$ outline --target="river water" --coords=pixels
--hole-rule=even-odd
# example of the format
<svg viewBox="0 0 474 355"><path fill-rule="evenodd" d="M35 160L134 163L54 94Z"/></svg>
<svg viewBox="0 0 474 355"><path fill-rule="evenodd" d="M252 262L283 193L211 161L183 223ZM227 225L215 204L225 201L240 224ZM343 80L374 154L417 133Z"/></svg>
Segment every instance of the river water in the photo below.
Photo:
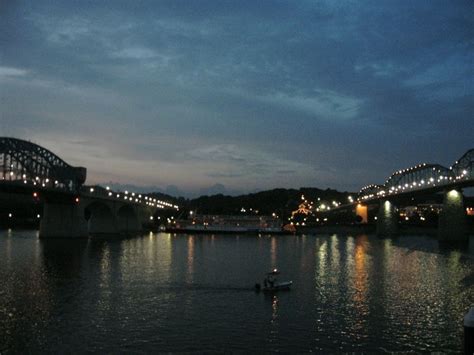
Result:
<svg viewBox="0 0 474 355"><path fill-rule="evenodd" d="M0 353L50 352L61 353L93 352L102 353L171 351L175 352L270 351L295 352L322 351L329 352L352 351L376 352L393 351L429 351L460 352L462 348L462 320L470 305L474 303L474 237L470 241L470 247L462 249L443 249L430 237L403 236L396 239L382 239L369 235L310 235L296 236L178 235L153 233L126 239L117 238L80 240L39 240L36 231L0 231ZM282 271L281 279L294 281L293 290L271 295L253 292L254 283L262 281L265 272L275 267Z"/></svg>

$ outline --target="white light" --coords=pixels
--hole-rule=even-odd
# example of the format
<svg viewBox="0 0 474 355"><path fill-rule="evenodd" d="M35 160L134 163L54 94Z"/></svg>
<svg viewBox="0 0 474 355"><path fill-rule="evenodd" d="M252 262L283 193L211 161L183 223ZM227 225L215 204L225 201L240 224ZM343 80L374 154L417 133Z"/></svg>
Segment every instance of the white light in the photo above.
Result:
<svg viewBox="0 0 474 355"><path fill-rule="evenodd" d="M37 218L39 219L41 217L40 214L37 214Z"/></svg>
<svg viewBox="0 0 474 355"><path fill-rule="evenodd" d="M9 213L8 216L10 218L12 218L13 214L12 216L12 213Z"/></svg>
<svg viewBox="0 0 474 355"><path fill-rule="evenodd" d="M458 197L459 196L459 192L455 190L450 190L452 191L449 191L448 195L454 198Z"/></svg>
<svg viewBox="0 0 474 355"><path fill-rule="evenodd" d="M92 193L94 192L94 188L91 187L90 190L91 194Z"/></svg>

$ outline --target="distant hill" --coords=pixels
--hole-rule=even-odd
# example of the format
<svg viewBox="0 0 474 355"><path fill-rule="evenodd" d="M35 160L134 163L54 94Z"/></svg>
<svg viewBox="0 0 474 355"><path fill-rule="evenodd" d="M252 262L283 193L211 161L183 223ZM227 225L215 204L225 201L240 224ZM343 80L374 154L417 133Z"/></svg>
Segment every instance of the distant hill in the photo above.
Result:
<svg viewBox="0 0 474 355"><path fill-rule="evenodd" d="M174 199L182 208L189 212L191 210L198 214L220 214L233 215L245 213L248 214L258 213L260 215L269 215L275 213L281 216L288 216L293 210L297 209L299 204L302 202L301 197L304 196L306 200L311 201L318 205L318 197L320 203L331 204L333 200L342 203L346 203L349 193L330 189L323 190L316 188L286 189L281 188L237 196L228 196L220 194L209 196L202 196L198 198L188 200L180 199Z"/></svg>

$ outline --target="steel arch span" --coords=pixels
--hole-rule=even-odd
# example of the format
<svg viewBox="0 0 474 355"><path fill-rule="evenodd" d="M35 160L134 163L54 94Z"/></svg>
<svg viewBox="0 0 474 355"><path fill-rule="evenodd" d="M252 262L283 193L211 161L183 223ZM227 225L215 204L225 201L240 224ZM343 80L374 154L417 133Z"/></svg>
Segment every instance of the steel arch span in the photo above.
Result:
<svg viewBox="0 0 474 355"><path fill-rule="evenodd" d="M77 191L84 183L86 179L86 168L82 167L74 167L70 165L50 151L38 145L24 140L7 137L0 137L0 173L2 180L23 182L25 184L30 184L39 185L43 187L53 187L73 191Z"/></svg>
<svg viewBox="0 0 474 355"><path fill-rule="evenodd" d="M444 184L453 179L454 175L452 170L438 164L420 164L420 165L393 173L386 181L384 185L386 189L399 192L408 188L423 188L429 185Z"/></svg>
<svg viewBox="0 0 474 355"><path fill-rule="evenodd" d="M364 187L359 191L358 196L361 199L367 199L375 197L380 190L384 188L384 186L382 185L372 184Z"/></svg>
<svg viewBox="0 0 474 355"><path fill-rule="evenodd" d="M474 149L470 149L459 159L455 163L451 168L455 174L457 179L470 179L474 178Z"/></svg>

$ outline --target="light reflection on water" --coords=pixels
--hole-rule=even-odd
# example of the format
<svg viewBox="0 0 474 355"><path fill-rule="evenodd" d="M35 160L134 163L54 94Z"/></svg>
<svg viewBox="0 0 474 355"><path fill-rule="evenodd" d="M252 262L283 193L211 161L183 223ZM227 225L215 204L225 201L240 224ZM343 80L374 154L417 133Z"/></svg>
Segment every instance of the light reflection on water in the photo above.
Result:
<svg viewBox="0 0 474 355"><path fill-rule="evenodd" d="M401 237L397 239L379 239L372 236L257 236L148 234L129 239L39 240L34 231L3 231L0 237L0 351L25 352L39 351L56 352L76 352L80 349L95 352L138 351L310 351L430 351L459 352L461 348L463 316L474 299L474 239L468 249L442 249L434 239L422 237ZM262 282L265 272L276 266L283 271L282 278L294 280L294 290L273 295L253 292L253 284Z"/></svg>

